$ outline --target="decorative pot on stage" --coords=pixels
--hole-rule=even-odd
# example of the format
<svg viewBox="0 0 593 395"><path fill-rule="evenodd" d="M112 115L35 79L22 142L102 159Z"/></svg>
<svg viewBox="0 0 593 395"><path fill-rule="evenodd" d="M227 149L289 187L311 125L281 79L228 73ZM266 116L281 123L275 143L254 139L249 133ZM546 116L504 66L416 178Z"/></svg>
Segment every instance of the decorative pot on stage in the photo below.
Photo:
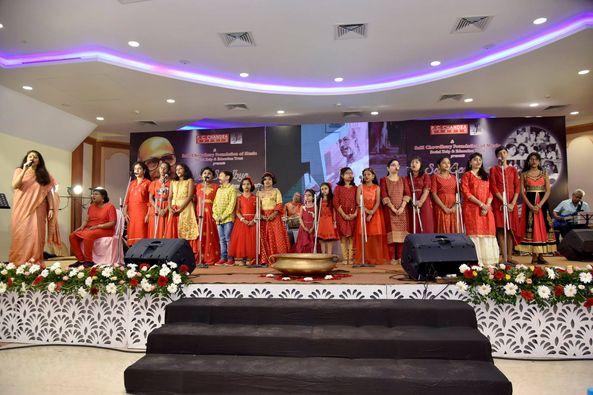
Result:
<svg viewBox="0 0 593 395"><path fill-rule="evenodd" d="M270 256L270 259L273 263L272 267L281 272L290 275L305 275L324 274L331 271L335 267L338 260L339 260L338 256L331 254L309 253L287 253L285 254L277 254Z"/></svg>

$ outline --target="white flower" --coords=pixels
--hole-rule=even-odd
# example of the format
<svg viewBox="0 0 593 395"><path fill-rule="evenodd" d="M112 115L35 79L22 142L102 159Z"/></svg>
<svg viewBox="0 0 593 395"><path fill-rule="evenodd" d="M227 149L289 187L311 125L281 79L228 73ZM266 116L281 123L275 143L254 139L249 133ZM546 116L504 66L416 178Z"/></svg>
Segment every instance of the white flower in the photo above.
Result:
<svg viewBox="0 0 593 395"><path fill-rule="evenodd" d="M593 266L590 264L589 264L585 266L586 269L590 271L591 270L593 270Z"/></svg>
<svg viewBox="0 0 593 395"><path fill-rule="evenodd" d="M168 266L164 265L163 265L159 272L159 275L164 277L168 276L171 271Z"/></svg>
<svg viewBox="0 0 593 395"><path fill-rule="evenodd" d="M7 289L7 285L4 282L0 282L0 294L1 294L5 293Z"/></svg>
<svg viewBox="0 0 593 395"><path fill-rule="evenodd" d="M147 266L143 266L141 269L141 271L145 272L146 270L147 272L148 268Z"/></svg>
<svg viewBox="0 0 593 395"><path fill-rule="evenodd" d="M128 278L132 279L131 278L135 277L137 272L136 271L134 268L130 268L132 269L127 270L126 274L127 278Z"/></svg>
<svg viewBox="0 0 593 395"><path fill-rule="evenodd" d="M64 276L62 277L63 281L66 281L70 278L68 276Z"/></svg>
<svg viewBox="0 0 593 395"><path fill-rule="evenodd" d="M81 279L86 275L82 272L78 272L80 273L77 273L77 278Z"/></svg>
<svg viewBox="0 0 593 395"><path fill-rule="evenodd" d="M87 292L84 287L79 287L77 291L78 295L83 298L86 296L87 296Z"/></svg>
<svg viewBox="0 0 593 395"><path fill-rule="evenodd" d="M506 268L506 265L502 263L500 265L499 263L499 268L503 270L507 269Z"/></svg>
<svg viewBox="0 0 593 395"><path fill-rule="evenodd" d="M556 278L556 271L555 273L554 269L549 268L545 268L546 271L549 278L553 280L554 279Z"/></svg>
<svg viewBox="0 0 593 395"><path fill-rule="evenodd" d="M471 269L475 271L480 271L484 268L480 265L474 265L470 267L472 268Z"/></svg>
<svg viewBox="0 0 593 395"><path fill-rule="evenodd" d="M170 294L174 294L178 291L178 287L177 285L172 283L167 286L167 290Z"/></svg>
<svg viewBox="0 0 593 395"><path fill-rule="evenodd" d="M56 288L56 284L53 282L52 282L47 285L47 290L50 292L54 292Z"/></svg>
<svg viewBox="0 0 593 395"><path fill-rule="evenodd" d="M49 269L52 271L56 271L57 269L61 269L61 265L60 262L55 262Z"/></svg>
<svg viewBox="0 0 593 395"><path fill-rule="evenodd" d="M515 269L520 270L527 270L528 268L527 266L522 264L519 264L515 266Z"/></svg>
<svg viewBox="0 0 593 395"><path fill-rule="evenodd" d="M31 266L29 270L30 273L35 273L40 270L40 265L36 264L35 264L31 265Z"/></svg>
<svg viewBox="0 0 593 395"><path fill-rule="evenodd" d="M582 272L580 273L579 274L579 280L584 283L586 284L591 283L591 282L593 279L593 277L591 273L589 272Z"/></svg>
<svg viewBox="0 0 593 395"><path fill-rule="evenodd" d="M174 262L171 261L166 264L172 269L176 269L177 268L177 264Z"/></svg>
<svg viewBox="0 0 593 395"><path fill-rule="evenodd" d="M285 276L286 277L282 277L282 281L290 281L291 279L291 277Z"/></svg>
<svg viewBox="0 0 593 395"><path fill-rule="evenodd" d="M579 290L584 290L585 288L586 287L582 284L579 284L578 287Z"/></svg>
<svg viewBox="0 0 593 395"><path fill-rule="evenodd" d="M0 274L5 275L9 274L7 273L9 272L5 269L3 269L0 273Z"/></svg>
<svg viewBox="0 0 593 395"><path fill-rule="evenodd" d="M455 284L459 292L463 293L467 293L469 287L468 286L464 281L459 281Z"/></svg>
<svg viewBox="0 0 593 395"><path fill-rule="evenodd" d="M145 283L141 284L142 289L146 292L150 292L152 291L154 287L148 281Z"/></svg>
<svg viewBox="0 0 593 395"><path fill-rule="evenodd" d="M0 262L0 269L4 268L5 266L6 265L2 262Z"/></svg>
<svg viewBox="0 0 593 395"><path fill-rule="evenodd" d="M306 281L313 281L313 278L311 277L304 277L303 280Z"/></svg>
<svg viewBox="0 0 593 395"><path fill-rule="evenodd" d="M131 264L126 264L126 267L135 269L139 266L137 264L129 263Z"/></svg>
<svg viewBox="0 0 593 395"><path fill-rule="evenodd" d="M69 273L69 277L71 277L71 278L77 275L78 274L78 270L76 268L72 268L74 269L71 269Z"/></svg>
<svg viewBox="0 0 593 395"><path fill-rule="evenodd" d="M93 281L93 278L91 277L87 277L85 281L85 285L88 287L90 287Z"/></svg>
<svg viewBox="0 0 593 395"><path fill-rule="evenodd" d="M270 278L274 278L274 274L270 273L269 273L264 277Z"/></svg>
<svg viewBox="0 0 593 395"><path fill-rule="evenodd" d="M526 279L525 275L524 273L520 273L516 276L515 281L516 283L521 284L525 283Z"/></svg>
<svg viewBox="0 0 593 395"><path fill-rule="evenodd" d="M478 287L478 293L483 296L487 296L491 291L491 286L487 284L483 284L479 286Z"/></svg>
<svg viewBox="0 0 593 395"><path fill-rule="evenodd" d="M333 276L331 275L327 275L323 278L326 280L330 280L333 279Z"/></svg>
<svg viewBox="0 0 593 395"><path fill-rule="evenodd" d="M25 270L23 266L19 266L16 270L16 274L22 274L26 271Z"/></svg>
<svg viewBox="0 0 593 395"><path fill-rule="evenodd" d="M113 274L113 269L111 266L107 266L102 270L101 275L106 278L110 278Z"/></svg>
<svg viewBox="0 0 593 395"><path fill-rule="evenodd" d="M116 292L117 288L115 284L113 283L108 283L105 289L108 294L114 294Z"/></svg>
<svg viewBox="0 0 593 395"><path fill-rule="evenodd" d="M543 299L548 299L550 296L551 295L551 291L549 287L541 285L543 286L537 286L537 294Z"/></svg>
<svg viewBox="0 0 593 395"><path fill-rule="evenodd" d="M516 295L518 288L518 286L513 283L508 282L503 288L505 293L505 294L509 296L513 296Z"/></svg>
<svg viewBox="0 0 593 395"><path fill-rule="evenodd" d="M570 298L574 297L577 293L577 287L573 284L569 284L564 287L564 294L565 296Z"/></svg>
<svg viewBox="0 0 593 395"><path fill-rule="evenodd" d="M181 275L177 274L179 273L174 273L172 277L172 283L176 285L181 283L182 281Z"/></svg>
<svg viewBox="0 0 593 395"><path fill-rule="evenodd" d="M150 284L148 280L145 278L143 279L142 279L140 283L143 288L145 286L143 285Z"/></svg>
<svg viewBox="0 0 593 395"><path fill-rule="evenodd" d="M463 264L459 266L459 271L460 273L464 273L468 270L470 270L470 268L467 264Z"/></svg>
<svg viewBox="0 0 593 395"><path fill-rule="evenodd" d="M48 269L44 269L40 274L42 277L46 278L49 274L49 273Z"/></svg>
<svg viewBox="0 0 593 395"><path fill-rule="evenodd" d="M10 264L6 265L6 269L11 270L15 268L16 266L12 263L8 263Z"/></svg>
<svg viewBox="0 0 593 395"><path fill-rule="evenodd" d="M63 272L61 268L57 268L55 271L55 274L58 275L62 274L62 272Z"/></svg>

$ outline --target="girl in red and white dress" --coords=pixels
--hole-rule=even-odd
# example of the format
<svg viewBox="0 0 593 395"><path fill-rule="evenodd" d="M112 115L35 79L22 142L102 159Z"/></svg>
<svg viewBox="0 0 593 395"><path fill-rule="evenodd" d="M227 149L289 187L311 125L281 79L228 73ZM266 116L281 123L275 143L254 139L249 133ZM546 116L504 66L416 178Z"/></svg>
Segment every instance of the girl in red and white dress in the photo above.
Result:
<svg viewBox="0 0 593 395"><path fill-rule="evenodd" d="M244 263L254 264L256 252L256 223L255 219L256 211L256 197L253 193L255 188L251 177L242 178L239 188L241 195L237 198L236 211L236 217L231 236L229 250L229 255L237 259L242 259Z"/></svg>
<svg viewBox="0 0 593 395"><path fill-rule="evenodd" d="M136 162L133 166L133 171L136 179L130 182L125 199L123 210L124 217L128 225L127 230L127 235L128 245L131 246L142 239L147 238L148 234L148 222L150 174L146 165L142 162Z"/></svg>
<svg viewBox="0 0 593 395"><path fill-rule="evenodd" d="M299 220L300 224L296 243L294 249L295 252L300 253L312 253L314 249L314 239L315 233L314 220L315 212L314 197L315 193L311 188L304 191L304 203L301 207Z"/></svg>
<svg viewBox="0 0 593 395"><path fill-rule="evenodd" d="M320 194L317 205L319 210L318 229L318 236L321 253L331 254L333 242L338 239L336 228L336 216L333 204L333 196L330 184L325 182L320 185Z"/></svg>
<svg viewBox="0 0 593 395"><path fill-rule="evenodd" d="M168 209L168 197L170 189L170 181L168 178L170 171L170 164L166 162L161 162L158 168L160 179L152 181L149 187L149 201L150 201L148 221L148 238L164 238L165 236L169 210Z"/></svg>

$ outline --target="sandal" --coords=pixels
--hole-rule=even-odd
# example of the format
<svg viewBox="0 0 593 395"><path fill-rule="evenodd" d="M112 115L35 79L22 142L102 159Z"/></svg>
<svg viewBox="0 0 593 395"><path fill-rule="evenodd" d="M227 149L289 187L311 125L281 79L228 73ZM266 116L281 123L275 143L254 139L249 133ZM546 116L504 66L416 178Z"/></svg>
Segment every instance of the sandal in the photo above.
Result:
<svg viewBox="0 0 593 395"><path fill-rule="evenodd" d="M549 264L549 262L542 256L540 256L537 258L537 262L540 264Z"/></svg>

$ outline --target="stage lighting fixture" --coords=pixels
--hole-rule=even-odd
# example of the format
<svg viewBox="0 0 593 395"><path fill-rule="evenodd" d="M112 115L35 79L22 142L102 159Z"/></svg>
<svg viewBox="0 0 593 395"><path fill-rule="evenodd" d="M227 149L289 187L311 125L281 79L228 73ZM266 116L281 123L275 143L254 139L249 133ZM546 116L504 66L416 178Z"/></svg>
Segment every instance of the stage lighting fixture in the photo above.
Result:
<svg viewBox="0 0 593 395"><path fill-rule="evenodd" d="M67 188L67 191L69 195L81 195L83 191L83 187L80 185L76 185Z"/></svg>

